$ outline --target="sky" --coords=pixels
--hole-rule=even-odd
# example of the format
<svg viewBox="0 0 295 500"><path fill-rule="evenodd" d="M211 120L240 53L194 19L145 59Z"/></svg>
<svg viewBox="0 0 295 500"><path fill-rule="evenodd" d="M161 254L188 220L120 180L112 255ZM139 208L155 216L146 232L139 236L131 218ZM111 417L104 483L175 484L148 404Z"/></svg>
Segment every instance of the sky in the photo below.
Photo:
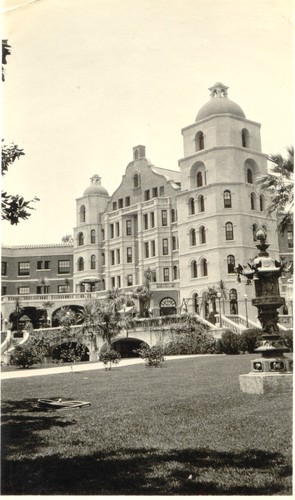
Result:
<svg viewBox="0 0 295 500"><path fill-rule="evenodd" d="M6 144L13 142L25 150L25 155L12 166L4 178L3 187L10 193L23 195L27 199L40 197L30 218L15 226L2 221L2 242L9 245L59 243L64 235L72 234L75 223L75 199L82 196L93 174L100 174L103 185L111 195L119 185L127 165L132 159L132 148L140 143L146 146L146 156L158 167L178 170L178 160L183 157L182 128L193 123L200 107L209 100L209 87L219 80L229 87L229 98L241 106L248 119L261 123L262 151L268 154L281 151L293 142L294 130L293 62L294 24L294 0L7 0L3 2L2 37L11 44L11 55L7 58L6 77L2 92L3 108L2 120L3 136Z"/></svg>

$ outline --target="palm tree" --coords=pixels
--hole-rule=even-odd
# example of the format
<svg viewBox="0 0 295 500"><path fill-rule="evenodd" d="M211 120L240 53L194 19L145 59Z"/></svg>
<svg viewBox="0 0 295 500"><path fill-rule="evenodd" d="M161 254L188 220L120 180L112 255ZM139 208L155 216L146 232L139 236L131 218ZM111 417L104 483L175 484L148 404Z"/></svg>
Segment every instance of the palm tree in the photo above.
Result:
<svg viewBox="0 0 295 500"><path fill-rule="evenodd" d="M226 288L224 283L223 280L220 280L217 285L217 292L221 293L221 297L223 305L223 314L225 314L225 301L227 298L227 288Z"/></svg>
<svg viewBox="0 0 295 500"><path fill-rule="evenodd" d="M99 329L98 325L99 319L99 301L96 299L92 299L85 303L83 308L77 315L77 320L82 322L82 330L83 334L90 335L92 341L96 342L96 334Z"/></svg>
<svg viewBox="0 0 295 500"><path fill-rule="evenodd" d="M18 332L19 328L19 320L23 313L23 307L22 307L20 298L16 298L15 301L15 308L11 315L12 322L15 317L16 323L16 329Z"/></svg>
<svg viewBox="0 0 295 500"><path fill-rule="evenodd" d="M63 333L70 334L71 328L71 326L75 324L76 322L76 314L68 307L62 307L60 311L57 312L56 316L61 327L62 334Z"/></svg>
<svg viewBox="0 0 295 500"><path fill-rule="evenodd" d="M103 338L107 343L109 351L111 348L111 343L113 338L117 336L120 330L121 326L120 322L121 318L118 309L113 301L109 300L101 300L97 302L97 314L98 320L97 325Z"/></svg>
<svg viewBox="0 0 295 500"><path fill-rule="evenodd" d="M269 161L273 163L272 172L260 177L258 181L261 190L268 190L270 194L270 200L266 208L265 213L270 216L273 213L284 215L283 216L278 225L278 230L282 233L284 233L288 225L293 222L293 211L294 199L293 184L294 162L294 147L286 147L286 157L279 153L268 156Z"/></svg>

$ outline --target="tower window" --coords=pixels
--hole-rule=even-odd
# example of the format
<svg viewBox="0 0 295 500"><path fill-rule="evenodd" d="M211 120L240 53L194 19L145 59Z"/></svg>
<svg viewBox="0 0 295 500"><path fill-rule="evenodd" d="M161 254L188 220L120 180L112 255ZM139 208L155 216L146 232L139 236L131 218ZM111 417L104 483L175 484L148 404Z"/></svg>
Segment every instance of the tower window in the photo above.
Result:
<svg viewBox="0 0 295 500"><path fill-rule="evenodd" d="M229 255L227 258L227 272L230 274L235 272L235 257L233 255Z"/></svg>
<svg viewBox="0 0 295 500"><path fill-rule="evenodd" d="M168 253L168 239L163 239L162 242L162 247L163 255L168 255L169 251Z"/></svg>
<svg viewBox="0 0 295 500"><path fill-rule="evenodd" d="M96 269L96 257L95 255L91 255L91 269Z"/></svg>
<svg viewBox="0 0 295 500"><path fill-rule="evenodd" d="M126 235L128 236L132 235L132 221L130 220L126 220Z"/></svg>
<svg viewBox="0 0 295 500"><path fill-rule="evenodd" d="M231 208L232 206L231 194L230 190L225 190L223 194L224 202L224 208Z"/></svg>
<svg viewBox="0 0 295 500"><path fill-rule="evenodd" d="M84 236L82 232L81 231L78 235L78 246L80 246L84 245Z"/></svg>
<svg viewBox="0 0 295 500"><path fill-rule="evenodd" d="M256 234L258 228L257 224L254 223L252 226L253 241L257 241Z"/></svg>
<svg viewBox="0 0 295 500"><path fill-rule="evenodd" d="M80 257L78 260L78 271L83 271L84 269L84 261L83 257Z"/></svg>
<svg viewBox="0 0 295 500"><path fill-rule="evenodd" d="M86 209L84 205L83 204L80 208L80 222L82 223L86 221Z"/></svg>
<svg viewBox="0 0 295 500"><path fill-rule="evenodd" d="M198 277L197 268L197 264L196 260L193 260L191 264L191 276L192 278L196 278Z"/></svg>
<svg viewBox="0 0 295 500"><path fill-rule="evenodd" d="M256 197L255 193L251 193L250 196L250 200L251 210L255 210L256 201Z"/></svg>
<svg viewBox="0 0 295 500"><path fill-rule="evenodd" d="M176 236L172 236L172 250L177 250L177 241Z"/></svg>
<svg viewBox="0 0 295 500"><path fill-rule="evenodd" d="M167 210L162 210L162 226L166 226L168 225L167 214Z"/></svg>
<svg viewBox="0 0 295 500"><path fill-rule="evenodd" d="M93 228L93 230L91 230L91 244L95 244L96 242L96 232Z"/></svg>
<svg viewBox="0 0 295 500"><path fill-rule="evenodd" d="M140 175L137 171L135 174L134 172L133 179L133 187L135 188L139 188L140 186Z"/></svg>
<svg viewBox="0 0 295 500"><path fill-rule="evenodd" d="M127 247L127 263L132 263L132 247Z"/></svg>
<svg viewBox="0 0 295 500"><path fill-rule="evenodd" d="M191 215L195 214L195 203L194 198L190 198L188 203L189 207L189 215Z"/></svg>
<svg viewBox="0 0 295 500"><path fill-rule="evenodd" d="M259 199L260 211L263 211L264 209L264 196L262 195L260 195Z"/></svg>
<svg viewBox="0 0 295 500"><path fill-rule="evenodd" d="M208 276L208 268L207 259L203 258L201 261L201 270L202 276Z"/></svg>
<svg viewBox="0 0 295 500"><path fill-rule="evenodd" d="M225 225L225 234L226 240L233 240L234 238L233 228L233 224L231 222L227 222Z"/></svg>
<svg viewBox="0 0 295 500"><path fill-rule="evenodd" d="M198 198L198 208L199 212L204 212L205 210L205 200L203 195L200 195Z"/></svg>
<svg viewBox="0 0 295 500"><path fill-rule="evenodd" d="M247 183L252 184L253 184L253 174L251 169L247 169Z"/></svg>
<svg viewBox="0 0 295 500"><path fill-rule="evenodd" d="M177 266L173 266L173 279L176 280L178 279L178 270Z"/></svg>
<svg viewBox="0 0 295 500"><path fill-rule="evenodd" d="M199 187L203 186L203 177L202 172L198 172L197 175L197 187Z"/></svg>
<svg viewBox="0 0 295 500"><path fill-rule="evenodd" d="M199 151L204 149L204 135L202 131L200 131L196 134L195 139L195 147L196 151Z"/></svg>
<svg viewBox="0 0 295 500"><path fill-rule="evenodd" d="M206 243L206 230L204 226L201 226L199 230L199 234L200 244L202 244Z"/></svg>
<svg viewBox="0 0 295 500"><path fill-rule="evenodd" d="M249 133L247 129L243 129L241 133L242 145L242 147L249 148Z"/></svg>
<svg viewBox="0 0 295 500"><path fill-rule="evenodd" d="M196 246L196 232L194 228L190 230L190 245L192 246Z"/></svg>

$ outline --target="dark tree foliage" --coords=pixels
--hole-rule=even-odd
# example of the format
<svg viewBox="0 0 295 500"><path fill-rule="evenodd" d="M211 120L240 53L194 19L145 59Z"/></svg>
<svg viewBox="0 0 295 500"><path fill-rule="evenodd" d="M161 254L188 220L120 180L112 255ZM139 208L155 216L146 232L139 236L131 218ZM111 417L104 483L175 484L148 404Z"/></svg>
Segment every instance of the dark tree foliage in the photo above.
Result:
<svg viewBox="0 0 295 500"><path fill-rule="evenodd" d="M1 207L1 216L2 220L8 220L12 226L18 224L20 220L26 220L31 215L30 211L34 208L29 204L40 200L36 197L26 202L22 196L17 194L15 195L10 194L5 191L2 191ZM23 150L18 147L17 145L13 143L9 145L2 144L1 172L3 177L7 173L10 166L18 159L25 154ZM5 81L5 70L4 65L7 64L6 57L11 54L10 47L7 40L2 40L2 81Z"/></svg>

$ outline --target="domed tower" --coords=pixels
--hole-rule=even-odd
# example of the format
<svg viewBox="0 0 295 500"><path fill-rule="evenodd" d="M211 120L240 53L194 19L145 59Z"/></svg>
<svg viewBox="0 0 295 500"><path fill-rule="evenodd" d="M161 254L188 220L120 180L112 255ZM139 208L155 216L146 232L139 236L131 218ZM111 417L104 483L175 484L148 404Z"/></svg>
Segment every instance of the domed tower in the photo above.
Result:
<svg viewBox="0 0 295 500"><path fill-rule="evenodd" d="M267 217L264 212L266 201L264 194L259 191L256 180L267 171L267 155L261 152L260 124L246 118L243 108L228 98L228 87L218 82L210 88L210 100L199 109L194 123L182 129L184 148L184 157L179 162L181 173L181 193L178 198L179 251L180 273L183 285L181 293L183 299L192 299L189 303L193 304L196 312L200 311L205 291L214 285L216 289L221 279L227 290L227 301L224 313L245 313L244 294L250 295L249 289L238 290L234 269L239 262L246 262L255 249L255 233L259 227L267 231L268 241L277 252L278 246L275 220ZM208 315L208 305L201 310L202 315Z"/></svg>
<svg viewBox="0 0 295 500"><path fill-rule="evenodd" d="M76 199L76 226L74 229L74 291L91 291L100 289L100 285L103 262L102 257L102 248L103 234L102 217L110 198L108 192L101 184L101 177L95 173L90 180L90 184L85 190L82 197Z"/></svg>

